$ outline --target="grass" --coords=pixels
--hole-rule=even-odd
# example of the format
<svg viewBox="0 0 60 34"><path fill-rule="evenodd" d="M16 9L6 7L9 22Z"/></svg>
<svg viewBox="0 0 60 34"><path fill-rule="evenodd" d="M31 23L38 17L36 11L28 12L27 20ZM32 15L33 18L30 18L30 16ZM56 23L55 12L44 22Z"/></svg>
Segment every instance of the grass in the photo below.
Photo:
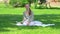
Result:
<svg viewBox="0 0 60 34"><path fill-rule="evenodd" d="M47 23L53 23L57 25L49 27L44 27L30 26L17 26L12 24L16 24L16 21L22 21L23 15L23 11L25 11L25 8L0 8L0 34L60 34L60 9L32 9L33 13L34 11L35 20L42 21L40 22Z"/></svg>

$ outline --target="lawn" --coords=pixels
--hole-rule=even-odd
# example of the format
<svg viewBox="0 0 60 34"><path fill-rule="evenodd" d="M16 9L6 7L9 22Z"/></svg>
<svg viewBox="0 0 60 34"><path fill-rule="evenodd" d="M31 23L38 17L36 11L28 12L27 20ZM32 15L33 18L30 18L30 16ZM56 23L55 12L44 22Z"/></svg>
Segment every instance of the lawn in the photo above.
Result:
<svg viewBox="0 0 60 34"><path fill-rule="evenodd" d="M12 24L16 24L16 21L22 21L23 15L22 15L25 10L25 8L0 8L0 34L60 34L60 9L32 9L33 13L34 11L35 20L36 20L40 21L44 23L50 23L57 24L54 26L47 27L43 27L31 26L17 26Z"/></svg>

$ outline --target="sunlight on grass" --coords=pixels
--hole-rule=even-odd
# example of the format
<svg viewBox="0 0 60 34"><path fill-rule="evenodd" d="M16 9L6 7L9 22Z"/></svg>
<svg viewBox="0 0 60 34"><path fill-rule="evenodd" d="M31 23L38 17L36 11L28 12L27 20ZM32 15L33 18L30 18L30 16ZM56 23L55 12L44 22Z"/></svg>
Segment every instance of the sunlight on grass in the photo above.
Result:
<svg viewBox="0 0 60 34"><path fill-rule="evenodd" d="M18 29L14 30L13 27L11 31L4 32L0 32L1 34L59 34L59 31L58 33L59 29L53 29L49 27L44 28L42 27L43 28L40 27L36 29L24 29L20 30ZM9 28L9 30L10 30L10 29ZM57 33L55 33L55 32L56 32Z"/></svg>
<svg viewBox="0 0 60 34"><path fill-rule="evenodd" d="M35 18L33 19L43 22L43 23L54 23L54 24L57 24L55 26L51 26L51 27L37 27L37 26L31 26L30 28L29 26L24 27L24 26L15 26L15 25L13 25L13 24L16 24L16 21L22 21L22 18L23 18L23 12L25 11L25 8L0 8L0 34L60 34L60 10L59 9L32 9L32 11L34 12ZM12 24L12 23L14 23ZM57 12L58 11L58 12Z"/></svg>
<svg viewBox="0 0 60 34"><path fill-rule="evenodd" d="M0 8L0 14L18 14L22 15L22 14L25 10L25 8ZM34 14L38 15L45 14L60 14L60 10L58 9L33 9L31 10L35 13ZM57 13L57 11L58 11L58 12Z"/></svg>

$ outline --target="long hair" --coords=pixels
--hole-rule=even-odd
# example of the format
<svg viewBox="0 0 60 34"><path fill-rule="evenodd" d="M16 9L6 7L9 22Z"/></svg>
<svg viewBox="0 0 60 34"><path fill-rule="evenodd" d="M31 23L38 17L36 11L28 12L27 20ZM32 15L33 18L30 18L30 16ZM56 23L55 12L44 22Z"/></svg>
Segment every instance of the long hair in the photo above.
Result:
<svg viewBox="0 0 60 34"><path fill-rule="evenodd" d="M31 15L31 9L29 7L29 15Z"/></svg>
<svg viewBox="0 0 60 34"><path fill-rule="evenodd" d="M29 8L28 14L31 15L31 9ZM30 8L29 2L28 4L27 4L24 6L29 5Z"/></svg>

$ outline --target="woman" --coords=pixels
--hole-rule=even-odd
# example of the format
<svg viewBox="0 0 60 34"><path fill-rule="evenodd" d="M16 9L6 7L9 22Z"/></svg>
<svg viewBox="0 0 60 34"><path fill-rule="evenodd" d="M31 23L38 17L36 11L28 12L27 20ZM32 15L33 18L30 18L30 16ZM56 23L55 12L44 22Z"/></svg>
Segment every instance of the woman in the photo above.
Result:
<svg viewBox="0 0 60 34"><path fill-rule="evenodd" d="M27 11L23 12L23 19L22 24L19 22L15 25L20 25L18 26L23 25L26 26L24 25L29 26L45 26L43 27L53 25L55 24L43 24L42 22L38 21L34 21L34 16L32 11L31 10L29 6L29 4L26 4L25 6L26 10Z"/></svg>
<svg viewBox="0 0 60 34"><path fill-rule="evenodd" d="M16 26L17 25L20 25L18 26L23 25L30 25L31 24L32 25L34 23L30 23L34 20L34 16L33 13L30 8L29 4L27 4L25 5L26 11L23 12L23 21L21 22L17 22Z"/></svg>
<svg viewBox="0 0 60 34"><path fill-rule="evenodd" d="M24 19L23 20L23 24L28 25L32 22L34 17L33 13L30 8L29 4L26 4L25 6L26 10L23 14Z"/></svg>
<svg viewBox="0 0 60 34"><path fill-rule="evenodd" d="M23 14L23 18L24 16L23 21L24 26L25 25L32 26L37 25L41 25L43 23L39 21L34 21L34 17L33 13L30 8L29 4L26 4L25 6L26 10Z"/></svg>

